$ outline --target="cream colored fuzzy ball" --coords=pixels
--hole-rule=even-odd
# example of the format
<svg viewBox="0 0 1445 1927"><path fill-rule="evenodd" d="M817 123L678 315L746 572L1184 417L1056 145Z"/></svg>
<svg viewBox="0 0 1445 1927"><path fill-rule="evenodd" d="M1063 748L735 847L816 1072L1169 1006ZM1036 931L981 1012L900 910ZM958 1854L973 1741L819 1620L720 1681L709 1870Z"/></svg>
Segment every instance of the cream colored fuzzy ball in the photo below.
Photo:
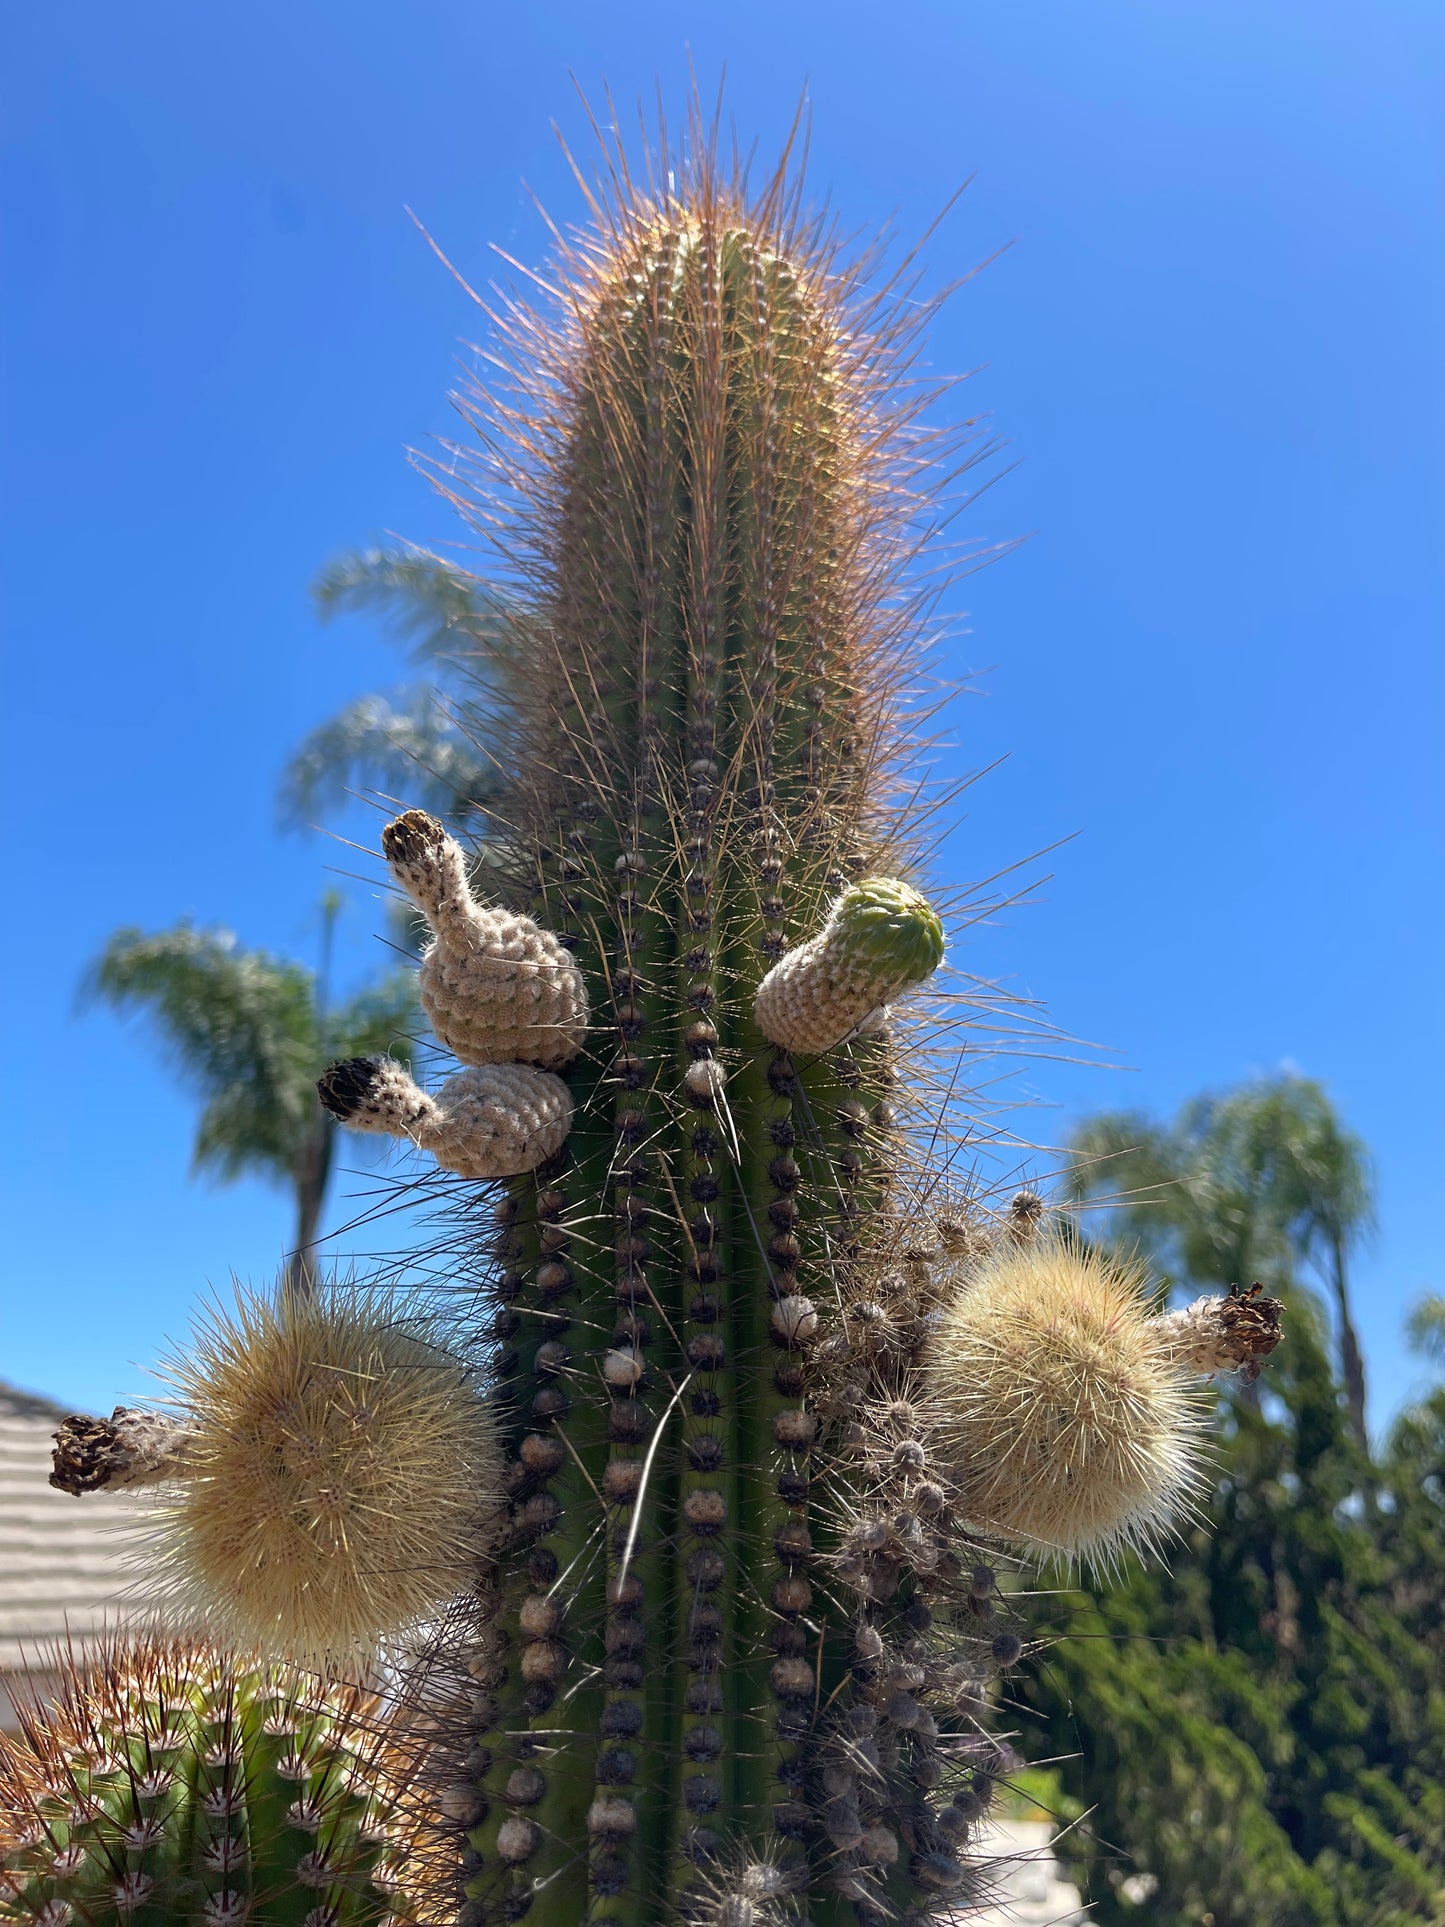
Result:
<svg viewBox="0 0 1445 1927"><path fill-rule="evenodd" d="M1204 1416L1195 1378L1177 1356L1171 1333L1150 1311L1145 1270L1138 1265L1046 1237L1022 1246L1003 1241L944 1304L928 1357L929 1385L940 1411L938 1455L956 1485L958 1510L972 1525L1066 1564L1085 1559L1108 1566L1128 1547L1147 1548L1164 1539L1199 1485Z"/></svg>
<svg viewBox="0 0 1445 1927"><path fill-rule="evenodd" d="M334 1291L307 1298L283 1290L273 1297L239 1293L234 1311L213 1310L169 1375L187 1414L185 1466L157 1514L156 1547L173 1602L223 1641L329 1671L348 1672L366 1663L381 1642L441 1608L465 1586L497 1504L502 1465L491 1411L472 1372L441 1344L431 1326L384 1295Z"/></svg>
<svg viewBox="0 0 1445 1927"><path fill-rule="evenodd" d="M426 916L436 935L422 959L419 981L420 1000L437 1038L466 1065L525 1063L556 1069L569 1063L581 1048L588 1021L588 1000L580 968L561 941L525 915L477 903L471 893L461 849L434 818L411 809L383 831L383 849L395 877Z"/></svg>

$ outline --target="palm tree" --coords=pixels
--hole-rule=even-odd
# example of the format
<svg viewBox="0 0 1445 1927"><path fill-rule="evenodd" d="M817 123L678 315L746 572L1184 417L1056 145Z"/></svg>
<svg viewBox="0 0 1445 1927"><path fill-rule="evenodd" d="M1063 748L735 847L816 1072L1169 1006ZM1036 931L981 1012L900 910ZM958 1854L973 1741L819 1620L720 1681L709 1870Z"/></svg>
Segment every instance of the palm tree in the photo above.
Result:
<svg viewBox="0 0 1445 1927"><path fill-rule="evenodd" d="M1359 1445L1366 1446L1364 1364L1352 1316L1348 1280L1348 1259L1373 1221L1373 1188L1368 1154L1360 1141L1342 1127L1321 1085L1296 1075L1251 1081L1222 1096L1196 1099L1168 1127L1135 1113L1102 1114L1083 1123L1071 1142L1068 1187L1075 1201L1112 1201L1120 1208L1122 1229L1149 1249L1168 1276L1195 1287L1264 1281L1277 1288L1286 1285L1297 1266L1312 1266L1334 1296L1350 1427Z"/></svg>
<svg viewBox="0 0 1445 1927"><path fill-rule="evenodd" d="M505 772L494 742L501 683L526 637L528 616L504 594L438 557L417 549L374 549L342 554L325 568L312 588L323 621L347 611L378 615L426 674L425 682L363 696L306 736L284 771L278 804L283 827L304 828L357 792L370 792L450 819L460 828L484 831L486 813L505 790ZM491 748L479 748L484 730Z"/></svg>
<svg viewBox="0 0 1445 1927"><path fill-rule="evenodd" d="M316 1098L315 1079L332 1059L387 1052L410 1062L409 1032L419 1024L413 971L394 971L340 1005L330 1006L326 991L331 937L340 900L329 896L323 903L323 963L319 973L261 950L243 950L228 929L198 929L186 921L151 936L129 927L116 931L86 975L82 996L150 1015L172 1059L204 1099L195 1141L192 1167L230 1182L253 1171L290 1186L296 1201L296 1242L285 1263L287 1283L298 1291L315 1287L314 1251L333 1162L337 1127Z"/></svg>
<svg viewBox="0 0 1445 1927"><path fill-rule="evenodd" d="M1348 1260L1375 1220L1373 1175L1368 1152L1362 1141L1343 1128L1323 1087L1313 1080L1288 1075L1243 1087L1217 1106L1215 1132L1238 1143L1238 1155L1252 1165L1272 1200L1273 1216L1283 1225L1297 1254L1326 1282L1335 1302L1342 1372L1352 1433L1362 1447L1367 1444L1365 1372L1352 1314L1348 1278Z"/></svg>
<svg viewBox="0 0 1445 1927"><path fill-rule="evenodd" d="M1188 1105L1174 1125L1163 1125L1141 1113L1103 1113L1084 1121L1071 1138L1067 1188L1074 1201L1108 1205L1116 1212L1114 1231L1144 1246L1167 1281L1194 1289L1260 1281L1275 1287L1288 1283L1293 1257L1272 1196L1255 1169L1231 1155L1233 1147L1216 1130L1217 1103L1203 1098Z"/></svg>

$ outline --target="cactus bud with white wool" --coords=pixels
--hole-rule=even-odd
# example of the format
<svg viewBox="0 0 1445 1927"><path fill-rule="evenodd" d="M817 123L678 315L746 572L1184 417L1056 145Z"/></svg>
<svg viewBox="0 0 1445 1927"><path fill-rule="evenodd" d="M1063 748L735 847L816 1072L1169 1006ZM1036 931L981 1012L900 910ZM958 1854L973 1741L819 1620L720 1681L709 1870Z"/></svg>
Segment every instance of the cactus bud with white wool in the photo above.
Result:
<svg viewBox="0 0 1445 1927"><path fill-rule="evenodd" d="M389 1058L356 1058L331 1065L317 1083L324 1107L351 1129L402 1138L431 1153L440 1166L474 1180L506 1178L530 1171L561 1148L572 1124L573 1104L566 1085L555 1074L524 1064L490 1064L467 1068L450 1077L433 1096L422 1091L402 1065Z"/></svg>
<svg viewBox="0 0 1445 1927"><path fill-rule="evenodd" d="M830 1050L861 1029L895 997L925 981L942 961L944 946L943 924L924 895L896 879L869 877L846 888L833 903L822 931L784 955L762 980L756 996L755 1018L768 1040L790 1051L812 1054Z"/></svg>
<svg viewBox="0 0 1445 1927"><path fill-rule="evenodd" d="M559 1070L577 1056L587 1029L588 1003L582 973L564 945L525 915L475 902L461 849L436 820L420 810L408 810L382 832L382 848L395 877L426 916L435 934L423 957L419 977L419 999L438 1039L466 1065L531 1064Z"/></svg>

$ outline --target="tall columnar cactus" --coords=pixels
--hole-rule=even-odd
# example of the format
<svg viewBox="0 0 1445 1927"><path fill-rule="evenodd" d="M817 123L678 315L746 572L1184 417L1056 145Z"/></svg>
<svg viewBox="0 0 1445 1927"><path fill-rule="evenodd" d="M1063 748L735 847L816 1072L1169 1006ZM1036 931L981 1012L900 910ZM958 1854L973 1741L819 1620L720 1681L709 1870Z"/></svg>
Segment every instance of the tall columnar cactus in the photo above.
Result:
<svg viewBox="0 0 1445 1927"><path fill-rule="evenodd" d="M232 1662L204 1646L145 1642L113 1645L86 1660L60 1655L58 1698L23 1709L21 1733L0 1742L0 1919L51 1927L195 1923L202 1927L348 1927L419 1916L397 1879L404 1864L420 1879L427 1853L406 1806L414 1756L387 1741L379 1702L352 1687L321 1690L283 1669Z"/></svg>
<svg viewBox="0 0 1445 1927"><path fill-rule="evenodd" d="M1278 1330L1258 1307L1216 1300L1163 1330L1128 1278L1099 1287L1076 1245L1053 1241L1028 1193L1004 1214L936 1209L945 1189L909 1119L907 1035L894 1011L941 961L943 926L918 888L900 777L923 609L908 584L927 475L907 369L910 323L857 293L781 178L752 200L703 161L668 172L652 196L625 186L553 267L558 312L508 320L516 385L472 400L529 613L506 669L512 739L495 747L514 777L486 872L504 902L478 903L442 826L408 811L382 838L394 876L434 925L421 991L439 1034L467 1066L431 1098L385 1059L334 1065L320 1090L339 1117L410 1140L492 1193L458 1191L457 1246L492 1201L494 1274L486 1333L507 1465L507 1524L477 1543L471 1619L447 1630L460 1690L437 1759L471 1823L459 1871L464 1927L529 1918L557 1927L857 1919L863 1927L957 1907L968 1895L967 1842L1007 1754L983 1729L992 1675L1021 1658L986 1550L990 1538L1072 1557L1161 1530L1190 1481L1187 1375L1256 1365ZM993 1370L982 1410L950 1380L950 1359L1011 1360L1020 1333L1055 1423L1070 1393L1088 1396L1061 1479L1018 1371ZM1125 1413L1155 1422L1154 1458L1119 1453L1106 1503L1089 1486L1099 1440ZM1026 1317L1006 1260L1039 1240L1066 1316ZM1046 1496L1003 1495L970 1458L979 1444L1004 1458L1020 1440ZM156 1443L131 1417L106 1448L125 1479ZM1092 1315L1113 1290L1131 1346Z"/></svg>
<svg viewBox="0 0 1445 1927"><path fill-rule="evenodd" d="M906 458L872 365L879 343L850 332L842 287L772 197L751 208L712 180L621 208L592 253L573 256L568 310L555 333L521 344L538 401L519 471L531 578L545 622L518 695L517 905L560 936L584 973L593 1025L567 1075L576 1109L565 1151L513 1186L501 1209L501 1370L517 1467L516 1536L499 1572L501 1651L474 1704L489 1820L474 1836L467 1892L477 1917L639 1923L697 1914L742 1921L807 1901L819 1916L850 1898L865 1915L959 1886L963 1875L926 1802L948 1771L917 1689L937 1666L928 1636L940 1593L900 1560L872 1599L839 1578L851 1507L837 1480L838 1426L811 1399L810 1354L831 1343L858 1357L868 1400L897 1403L916 1333L893 1306L855 1347L852 1315L886 1246L897 1146L895 1045L866 1020L940 961L938 919L896 876L906 857L881 793L913 636L890 590ZM768 973L812 1019L789 1027L754 1011ZM953 1591L960 1566L921 1513L913 1523ZM974 1676L988 1661L988 1634L964 1639Z"/></svg>
<svg viewBox="0 0 1445 1927"><path fill-rule="evenodd" d="M702 165L655 197L626 194L556 267L561 314L509 324L517 391L470 404L512 496L511 553L538 614L520 658L503 843L516 910L555 934L582 972L591 1025L575 1057L549 1059L575 1104L566 1148L511 1184L498 1209L497 1371L514 1469L514 1537L497 1562L472 1680L472 1766L490 1809L465 1866L468 1921L751 1922L797 1910L873 1923L965 1897L965 1844L1003 1756L980 1726L990 1675L1020 1653L960 1506L927 1357L940 1303L960 1285L916 1199L930 1193L904 1132L905 1065L887 1006L930 976L944 951L940 918L914 887L906 813L892 807L920 626L906 580L922 468L905 374L907 324L865 309L778 183L752 204ZM382 839L399 880L450 944L419 860L459 877L460 865L412 814ZM497 1055L471 1028L456 1049L474 1063Z"/></svg>

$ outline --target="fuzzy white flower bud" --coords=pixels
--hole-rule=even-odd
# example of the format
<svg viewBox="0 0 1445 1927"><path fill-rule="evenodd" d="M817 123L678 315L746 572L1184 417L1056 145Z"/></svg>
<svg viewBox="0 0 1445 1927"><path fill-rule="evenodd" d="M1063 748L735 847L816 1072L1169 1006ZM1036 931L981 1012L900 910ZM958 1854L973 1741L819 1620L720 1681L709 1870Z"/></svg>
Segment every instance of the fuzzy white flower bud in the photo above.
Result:
<svg viewBox="0 0 1445 1927"><path fill-rule="evenodd" d="M575 960L558 939L524 915L477 904L471 893L462 850L433 817L411 809L385 828L381 844L394 876L429 920L436 936L422 959L419 981L420 1000L436 1035L466 1065L527 1063L555 1069L567 1065L580 1050L589 1017L585 984Z"/></svg>
<svg viewBox="0 0 1445 1927"><path fill-rule="evenodd" d="M332 1065L317 1083L324 1106L351 1129L405 1138L431 1153L442 1167L476 1180L513 1176L532 1169L562 1147L572 1124L573 1104L565 1083L553 1074L519 1062L467 1068L447 1080L432 1097L422 1091L402 1066L388 1058L359 1058Z"/></svg>

